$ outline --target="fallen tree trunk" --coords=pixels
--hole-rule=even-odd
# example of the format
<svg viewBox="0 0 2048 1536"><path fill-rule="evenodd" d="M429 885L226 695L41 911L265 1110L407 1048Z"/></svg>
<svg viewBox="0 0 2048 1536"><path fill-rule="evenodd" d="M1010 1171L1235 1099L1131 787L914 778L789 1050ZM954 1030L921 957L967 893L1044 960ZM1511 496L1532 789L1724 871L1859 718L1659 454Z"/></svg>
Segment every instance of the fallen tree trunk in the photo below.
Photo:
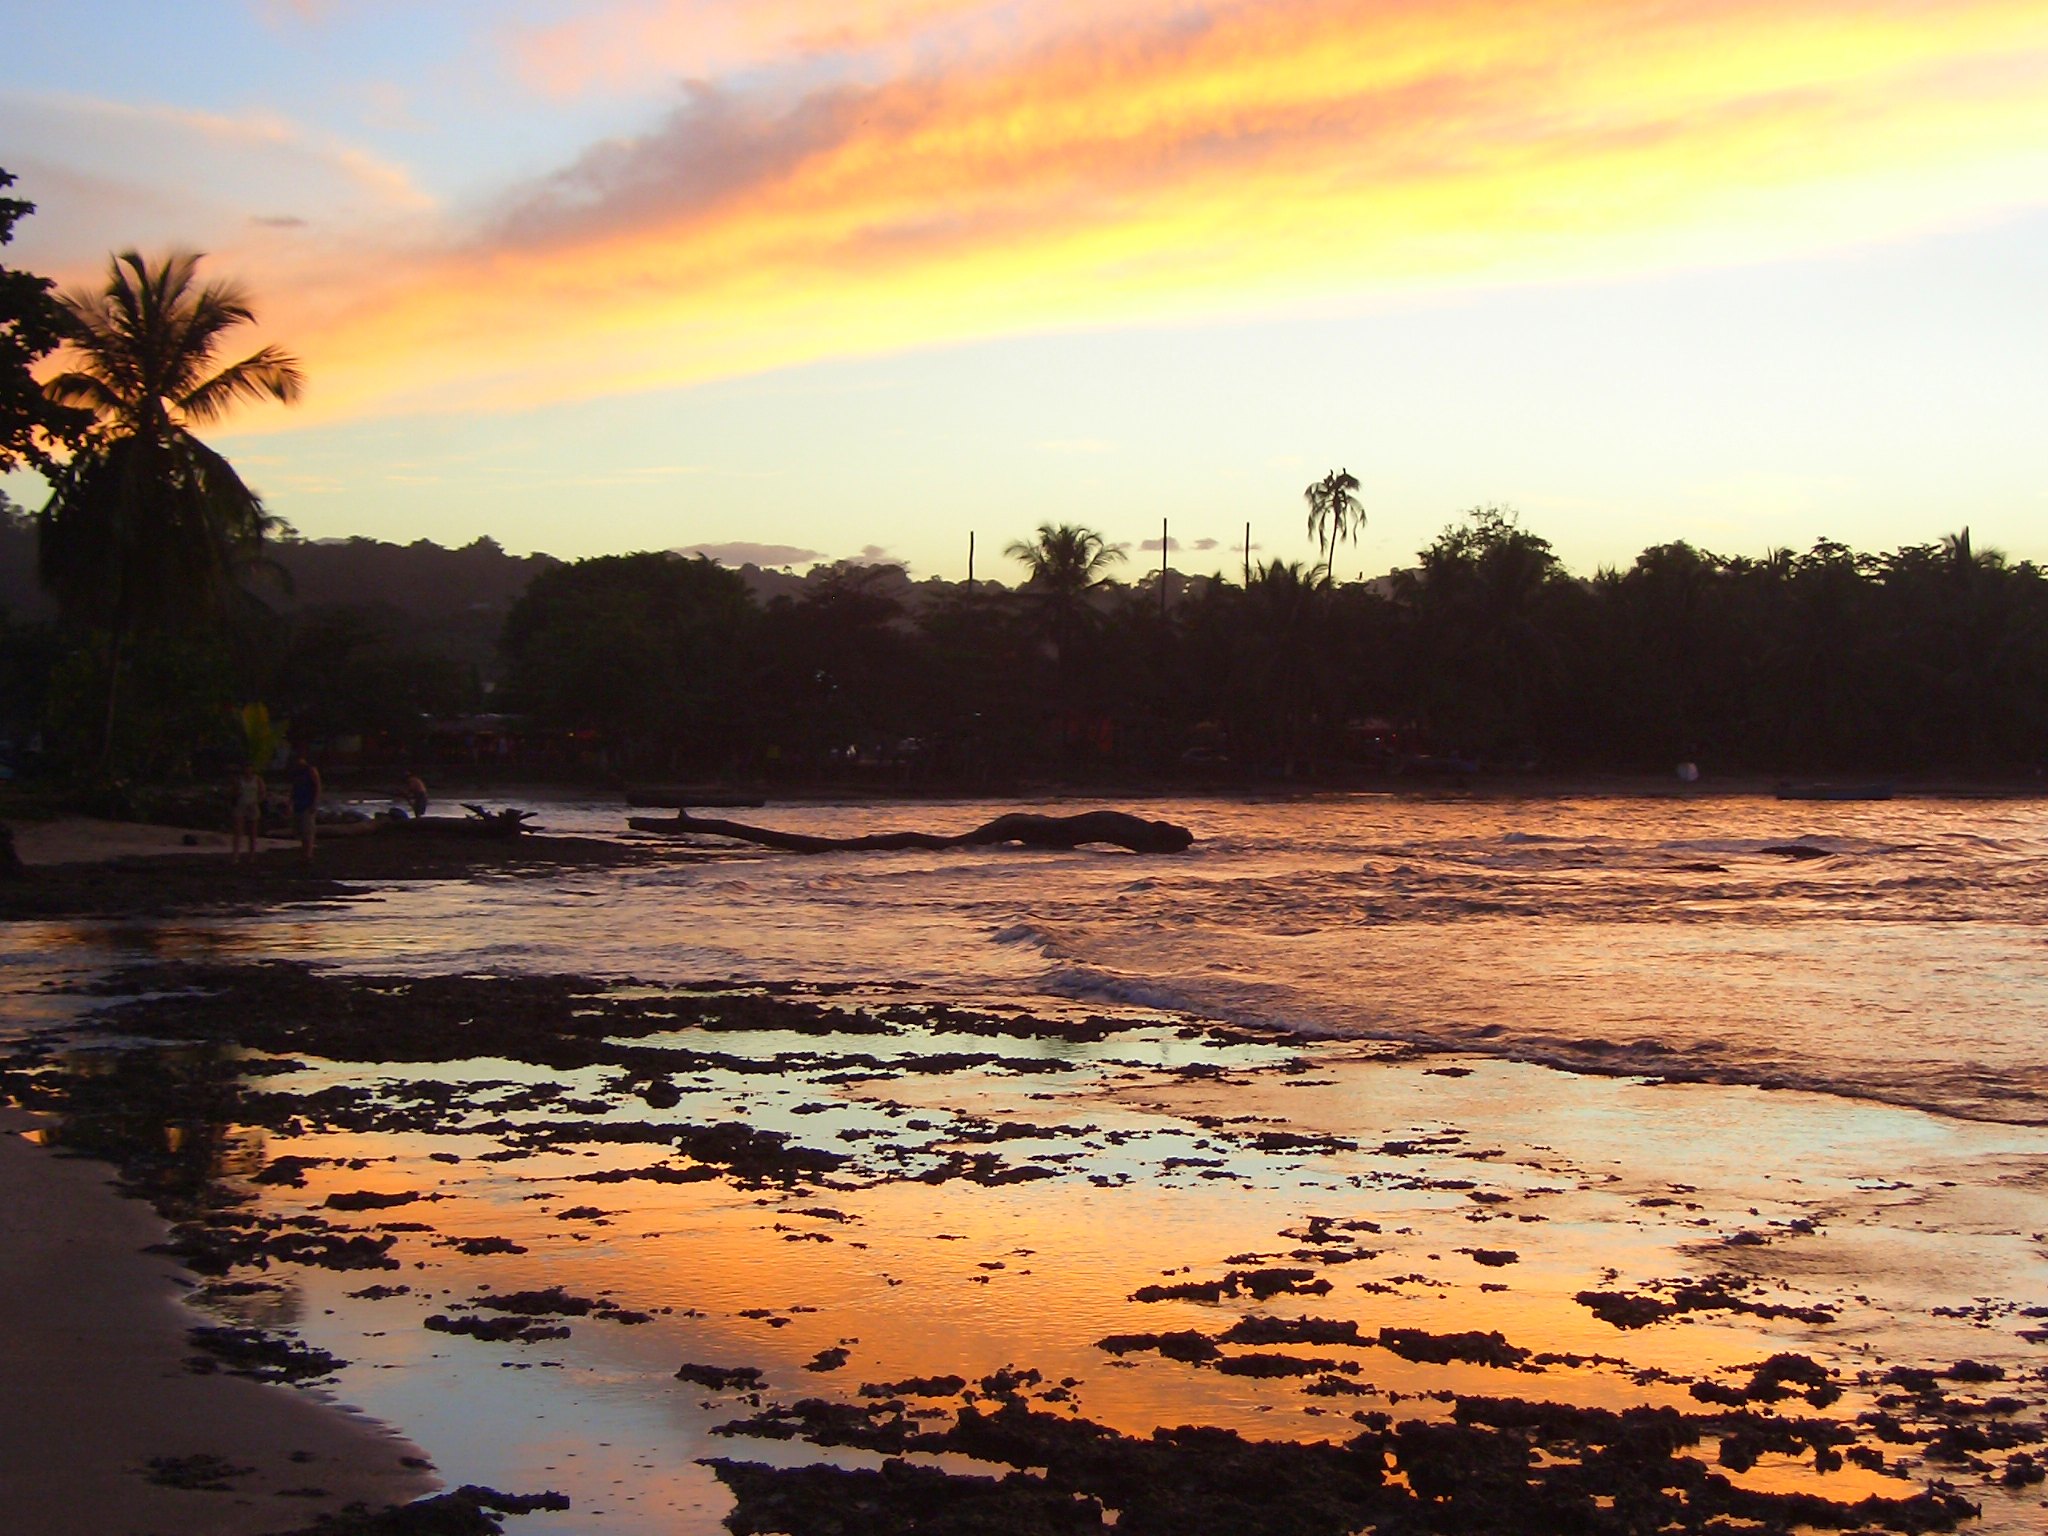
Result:
<svg viewBox="0 0 2048 1536"><path fill-rule="evenodd" d="M1173 853L1185 851L1195 839L1189 829L1169 822L1148 820L1122 812L1097 811L1059 817L1030 813L1008 813L965 833L946 835L909 831L840 838L793 833L715 818L694 817L684 810L674 818L629 818L628 825L636 830L665 833L716 835L793 853L927 849L1019 843L1031 847L1070 849L1086 844L1105 843L1142 853Z"/></svg>

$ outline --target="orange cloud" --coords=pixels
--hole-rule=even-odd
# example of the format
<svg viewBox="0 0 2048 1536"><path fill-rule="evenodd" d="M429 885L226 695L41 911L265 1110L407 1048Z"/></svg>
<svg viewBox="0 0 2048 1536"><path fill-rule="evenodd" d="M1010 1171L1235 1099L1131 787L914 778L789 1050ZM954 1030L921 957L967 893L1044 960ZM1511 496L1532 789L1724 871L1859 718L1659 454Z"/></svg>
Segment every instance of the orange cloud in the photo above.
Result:
<svg viewBox="0 0 2048 1536"><path fill-rule="evenodd" d="M383 264L373 292L344 281L280 325L313 366L315 412L523 405L1026 330L1205 314L1445 282L1540 279L1661 264L1752 259L1909 232L2038 200L2048 159L2048 13L2034 0L1932 5L1870 0L1503 3L1499 0L1271 0L1208 7L1126 6L1116 25L1080 23L1033 46L796 92L700 83L665 120L638 137L604 144L511 200L476 237ZM973 11L947 0L894 0L859 14L903 23ZM791 28L824 12L794 0L764 8Z"/></svg>
<svg viewBox="0 0 2048 1536"><path fill-rule="evenodd" d="M875 51L902 56L947 42L964 46L975 39L1015 47L1024 28L1033 36L1049 36L1075 19L1161 9L1161 0L1040 0L1025 9L991 0L747 0L634 0L542 26L516 28L507 41L521 74L547 91L557 95L679 77L687 78L804 55Z"/></svg>

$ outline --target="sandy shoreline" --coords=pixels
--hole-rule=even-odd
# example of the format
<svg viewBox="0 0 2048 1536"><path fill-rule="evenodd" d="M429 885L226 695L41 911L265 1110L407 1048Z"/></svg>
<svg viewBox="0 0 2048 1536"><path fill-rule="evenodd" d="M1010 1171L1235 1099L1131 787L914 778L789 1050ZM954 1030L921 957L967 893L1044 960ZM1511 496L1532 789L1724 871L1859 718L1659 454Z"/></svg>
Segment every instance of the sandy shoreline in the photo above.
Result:
<svg viewBox="0 0 2048 1536"><path fill-rule="evenodd" d="M193 1280L173 1259L143 1251L164 1240L167 1224L144 1203L115 1193L104 1164L55 1155L23 1138L41 1119L0 1106L0 1293L8 1298L9 1325L0 1339L0 1481L7 1518L26 1530L113 1536L247 1536L294 1529L355 1504L378 1508L423 1496L439 1486L419 1449L371 1418L304 1392L221 1373L194 1374L188 1330L206 1320L179 1300ZM342 865L359 877L445 876L505 862L513 847L425 840L360 848L336 838L311 872L300 868L295 844L268 837L259 859L234 864L226 834L68 816L16 824L14 845L27 871L0 886L0 917L129 917L196 908L259 908L350 893L336 878Z"/></svg>
<svg viewBox="0 0 2048 1536"><path fill-rule="evenodd" d="M143 1251L164 1239L167 1226L143 1204L114 1194L104 1164L58 1157L22 1138L37 1117L0 1109L0 1293L7 1297L8 1323L0 1338L0 1481L13 1530L115 1536L138 1532L240 1536L294 1529L358 1501L378 1507L424 1495L436 1486L416 1448L373 1421L303 1393L226 1375L191 1373L187 1331L201 1319L178 1300L185 1276L173 1260ZM224 1470L221 1490L174 1486L204 1480L214 1461Z"/></svg>

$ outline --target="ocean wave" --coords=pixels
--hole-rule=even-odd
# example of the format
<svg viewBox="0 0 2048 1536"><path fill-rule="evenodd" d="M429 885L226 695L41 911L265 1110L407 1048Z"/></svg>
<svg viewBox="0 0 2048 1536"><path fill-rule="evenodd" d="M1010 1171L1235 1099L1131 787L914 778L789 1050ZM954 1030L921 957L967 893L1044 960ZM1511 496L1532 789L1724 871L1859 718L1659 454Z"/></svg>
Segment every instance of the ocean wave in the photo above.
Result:
<svg viewBox="0 0 2048 1536"><path fill-rule="evenodd" d="M1769 1054L1719 1036L1688 1039L1646 1035L1618 1039L1599 1034L1566 1035L1500 1023L1429 1020L1372 1009L1348 1008L1342 1018L1331 1018L1312 1000L1257 981L1147 977L1089 965L1064 965L1042 977L1039 990L1063 999L1173 1013L1315 1041L1365 1040L1400 1045L1433 1054L1479 1056L1523 1062L1561 1072L1650 1082L1711 1084L1855 1099L1968 1120L2048 1127L2048 1068L2016 1069L1997 1063L1963 1060L1904 1060L1885 1064Z"/></svg>
<svg viewBox="0 0 2048 1536"><path fill-rule="evenodd" d="M1055 960L1067 958L1070 952L1067 943L1061 935L1041 924L1029 922L1021 922L997 929L988 935L990 942L1000 945L1034 948L1048 959Z"/></svg>

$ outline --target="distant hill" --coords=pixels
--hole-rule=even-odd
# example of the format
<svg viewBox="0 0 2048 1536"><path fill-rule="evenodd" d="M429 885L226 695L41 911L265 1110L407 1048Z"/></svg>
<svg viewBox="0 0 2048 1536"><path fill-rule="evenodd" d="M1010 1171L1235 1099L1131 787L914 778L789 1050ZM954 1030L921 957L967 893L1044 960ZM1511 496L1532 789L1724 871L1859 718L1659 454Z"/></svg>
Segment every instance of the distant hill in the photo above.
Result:
<svg viewBox="0 0 2048 1536"><path fill-rule="evenodd" d="M476 668L486 678L496 673L496 644L508 610L536 574L560 562L544 554L513 557L487 536L459 548L447 548L423 539L402 546L361 536L336 540L290 540L274 545L273 556L290 578L290 594L265 593L266 601L284 610L345 607L383 609L404 623L409 641Z"/></svg>

